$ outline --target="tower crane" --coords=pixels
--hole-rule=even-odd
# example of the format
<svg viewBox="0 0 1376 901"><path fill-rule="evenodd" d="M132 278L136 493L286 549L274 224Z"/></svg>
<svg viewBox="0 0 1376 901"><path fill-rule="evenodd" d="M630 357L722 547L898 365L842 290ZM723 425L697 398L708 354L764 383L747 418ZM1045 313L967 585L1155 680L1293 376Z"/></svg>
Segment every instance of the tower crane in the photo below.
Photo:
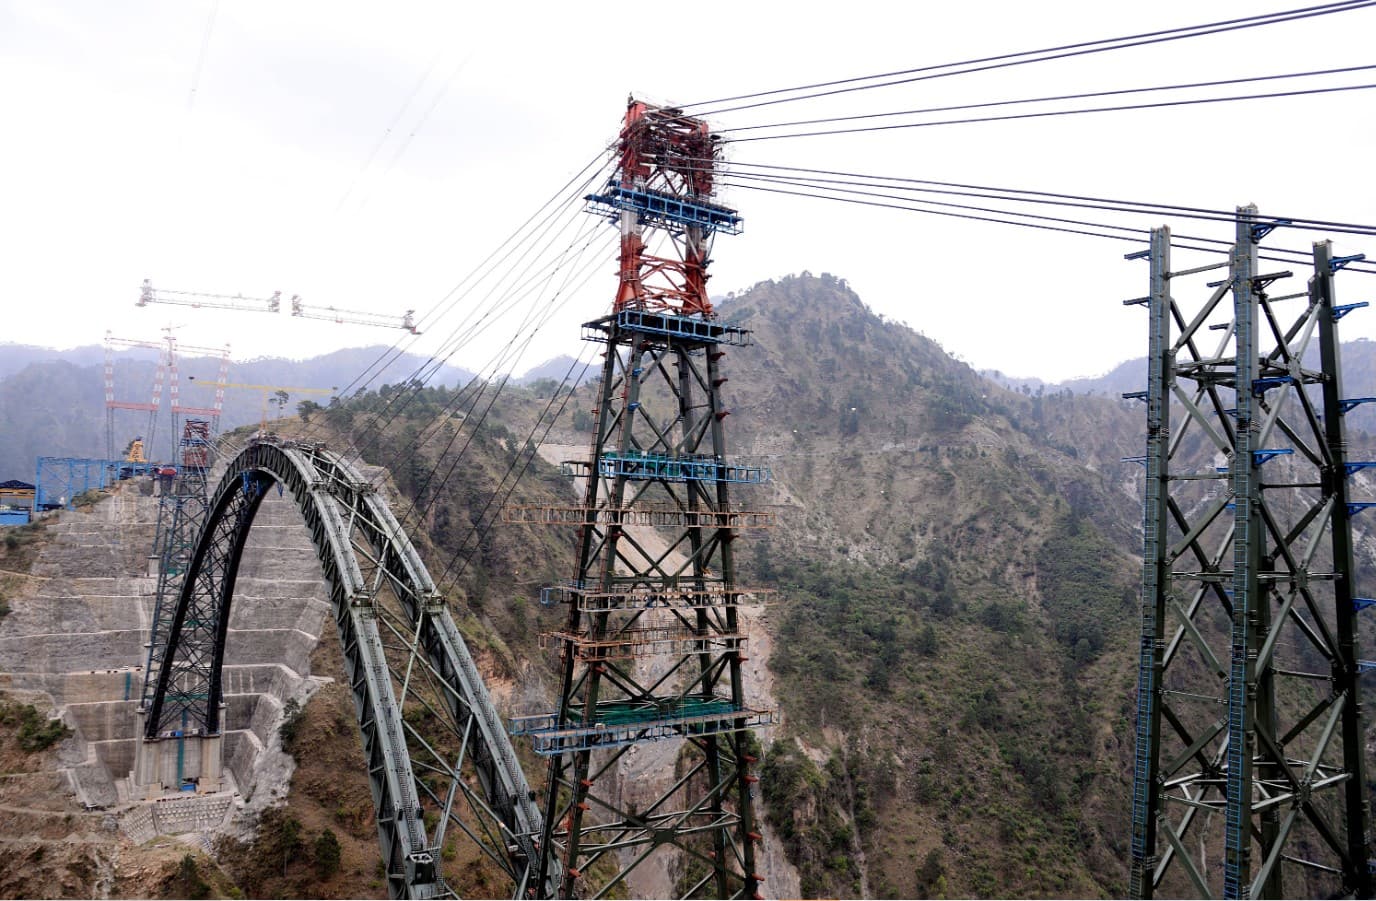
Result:
<svg viewBox="0 0 1376 901"><path fill-rule="evenodd" d="M221 391L225 389L244 390L262 390L262 405L260 419L260 429L266 432L267 410L270 395L279 396L279 405L284 406L287 398L291 393L328 395L334 393L338 388L318 388L278 385L200 381L194 376L188 376L194 386Z"/></svg>
<svg viewBox="0 0 1376 901"><path fill-rule="evenodd" d="M280 309L281 292L277 291L267 298L244 297L243 295L230 295L157 289L153 287L150 279L144 279L136 305L142 307L152 303L179 305L198 308L234 310L257 312L277 313Z"/></svg>
<svg viewBox="0 0 1376 901"><path fill-rule="evenodd" d="M355 311L339 309L332 306L317 306L304 304L298 295L291 298L291 316L338 322L404 329L414 335L420 334L413 320L414 309L408 310L400 317L364 311Z"/></svg>
<svg viewBox="0 0 1376 901"><path fill-rule="evenodd" d="M212 432L218 433L223 397L223 386L227 378L231 346L207 347L178 343L169 327L161 340L147 340L120 338L107 331L105 341L104 379L107 414L107 443L112 460L114 455L114 413L116 409L144 411L149 412L149 420L143 443L145 450L152 451L164 385L168 387L169 401L168 408L172 419L174 435L178 430L177 419L184 413L211 417ZM150 403L115 401L114 362L114 348L141 348L160 351ZM184 407L180 405L178 363L178 350L201 354L219 359L218 388L213 407Z"/></svg>

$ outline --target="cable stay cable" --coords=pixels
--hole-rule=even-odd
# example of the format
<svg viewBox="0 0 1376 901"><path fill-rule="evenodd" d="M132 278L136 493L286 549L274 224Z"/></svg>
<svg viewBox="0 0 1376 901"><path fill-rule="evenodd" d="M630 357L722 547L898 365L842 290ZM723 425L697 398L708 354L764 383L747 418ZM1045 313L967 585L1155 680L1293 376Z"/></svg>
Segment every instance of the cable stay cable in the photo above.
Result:
<svg viewBox="0 0 1376 901"><path fill-rule="evenodd" d="M601 257L585 254L585 260L578 270L565 273L564 281L545 303L539 319L529 329L523 324L515 338L523 338L518 343L514 338L500 350L490 367L490 374L479 382L478 377L464 390L471 392L474 382L480 383L477 391L473 392L464 423L469 426L467 440L459 452L450 456L450 466L439 484L444 484L464 457L471 443L485 424L489 413L506 388L514 370L540 330L574 295L590 278ZM433 427L418 437L404 460L408 463L452 415L447 404L445 411L435 419ZM416 498L422 497L431 484L440 464L451 451L460 431L455 430L426 479L416 490ZM491 398L476 422L471 421L472 412L493 384L494 377L496 382ZM437 490L419 517L424 518L439 497ZM412 509L416 502L413 498Z"/></svg>
<svg viewBox="0 0 1376 901"><path fill-rule="evenodd" d="M1210 104L1333 94L1376 88L1376 83L1239 95L1093 107L1086 108L950 119L922 122L820 130L771 135L728 138L723 141L735 144L770 140L841 135L944 126L1051 118L1061 116L1195 106Z"/></svg>
<svg viewBox="0 0 1376 901"><path fill-rule="evenodd" d="M352 181L341 196L332 214L337 216L357 187L383 147L407 112L445 53L447 48L440 46L421 76L416 82L400 108L378 138Z"/></svg>
<svg viewBox="0 0 1376 901"><path fill-rule="evenodd" d="M497 489L479 514L478 522L451 555L436 584L442 584L451 577L456 581L466 572L496 521L496 516L488 517L494 505L500 510L506 503L533 463L539 445L543 444L553 426L564 411L591 364L591 360L583 361L586 347L573 362L561 382L560 389L552 393L550 400L500 482ZM562 400L551 416L548 412L562 392ZM568 385L575 369L580 369L569 390L561 390ZM536 441L535 434L543 420L545 427ZM463 560L458 569L453 569L462 554ZM473 545L465 556L464 551L475 537ZM521 468L510 478L518 462ZM480 525L485 517L488 521L484 527Z"/></svg>
<svg viewBox="0 0 1376 901"><path fill-rule="evenodd" d="M1094 227L1100 229L1118 229L1139 234L1116 234L1090 228L1074 228L989 216L938 210L909 205L915 201L907 203L884 202L878 199L866 199L819 194L804 190L787 190L783 188L748 184L739 184L742 189L847 203L931 215L1031 228L1044 231L1073 234L1089 237L1142 242L1149 229L1136 230L1124 227L1093 223ZM1172 247L1215 254L1228 253L1227 247L1202 247L1185 244L1172 239ZM1376 269L1350 265L1343 271L1376 274ZM1262 259L1293 263L1297 260L1261 254ZM1302 251L1286 250L1281 252L1302 255ZM1010 212L1005 215L1025 215Z"/></svg>
<svg viewBox="0 0 1376 901"><path fill-rule="evenodd" d="M1362 9L1376 4L1376 0L1350 0L1208 23L1004 54L785 88L687 104L686 109L730 103L738 104L694 113L696 117L716 116L731 112L929 80L1106 52L1258 27ZM777 97L781 94L797 94L797 96ZM737 103L745 100L757 101L750 103Z"/></svg>
<svg viewBox="0 0 1376 901"><path fill-rule="evenodd" d="M212 36L214 31L219 9L219 0L213 0L203 33L187 99L186 111L188 115L192 113L196 102Z"/></svg>
<svg viewBox="0 0 1376 901"><path fill-rule="evenodd" d="M907 197L848 188L834 187L837 183L854 185L858 187L883 187L893 190L893 186L859 182L834 182L821 184L799 179L774 178L764 180L766 184L780 184L820 191L848 194L980 212L1034 219L1046 222L1132 232L1136 234L1146 234L1148 229L1113 224L1030 213L999 207L988 207ZM1065 204L1069 206L1140 215L1156 215L1155 211L1133 209L1128 207L1102 206L1090 206L1082 204ZM937 191L958 196L983 197L989 199L1022 202L1022 198L1010 198L997 195ZM1313 256L1309 252L1282 248L1268 248L1269 252L1289 254L1304 258ZM1231 223L1236 222L1236 216L1196 216L1195 218ZM736 181L741 176L733 176L725 180L725 184L748 189L755 186ZM1180 235L1186 239L1230 245L1228 241ZM1371 266L1359 264L1348 266L1351 271L1376 272ZM826 194L811 194L821 199L847 199ZM1372 231L1358 231L1357 234L1372 235Z"/></svg>
<svg viewBox="0 0 1376 901"><path fill-rule="evenodd" d="M532 309L518 327L515 337L503 342L493 359L483 366L463 387L456 390L429 427L416 437L413 447L398 450L382 464L391 470L407 463L420 445L426 442L446 423L462 410L466 422L474 429L480 428L486 419L485 415L473 422L473 412L500 373L510 374L541 327L561 308L568 298L553 297L533 327L528 327L539 298L537 294ZM389 426L405 412L424 387L423 383L413 382L387 400L383 411L374 417L373 422L364 427L362 438L365 445L381 446ZM597 258L581 264L581 272L589 270ZM496 393L499 397L506 381L504 375ZM452 448L454 439L451 435L451 440L442 453L446 453ZM470 341L480 337L482 329L472 333Z"/></svg>
<svg viewBox="0 0 1376 901"><path fill-rule="evenodd" d="M602 259L602 255L590 255L585 251L593 245L591 237L580 254L582 261L577 263L577 273L566 275L564 287L558 289L546 305L543 313L531 329L527 329L524 322L513 339L503 344L493 362L487 366L462 389L455 393L440 415L435 418L432 428L416 439L416 448L427 440L466 403L465 423L471 425L469 441L485 423L490 404L476 421L472 421L472 413L492 385L493 380L500 371L506 373L498 383L494 399L504 390L506 381L537 333L570 299L572 292L566 289L569 281L578 279L577 291L591 276L593 267ZM456 432L441 453L441 458L450 451L457 436ZM394 454L390 467L402 462L400 455ZM414 446L404 460L409 461L415 450ZM376 429L375 434L381 435L386 425ZM466 443L455 463L467 449ZM523 333L526 338L517 344Z"/></svg>
<svg viewBox="0 0 1376 901"><path fill-rule="evenodd" d="M587 186L600 180L601 173L609 165L602 151L577 172L475 267L417 319L417 330L428 331L445 318L464 297L464 289L471 284L479 284L500 267L504 267L519 248L529 253L531 237L573 202L575 196L581 204L581 193ZM340 396L365 388L415 344L419 336L412 334L398 339L344 388ZM591 177L586 174L597 166L600 159L604 163Z"/></svg>
<svg viewBox="0 0 1376 901"><path fill-rule="evenodd" d="M1004 100L923 108L750 125L721 129L719 133L728 134L778 128L806 126L970 110L1039 103L1044 103L1213 87L1343 74L1376 69L1376 63L1308 71L1175 84Z"/></svg>
<svg viewBox="0 0 1376 901"><path fill-rule="evenodd" d="M757 175L735 170L746 169L768 170L758 177L778 172L815 176L835 176L836 183L969 197L1152 215L1166 215L1210 221L1233 222L1237 218L1234 211L1081 195L896 176L872 175L832 170L750 163L734 163L726 175L731 178L749 178ZM1337 232L1376 237L1376 225L1286 215L1266 217L1275 220L1284 220L1290 228L1312 231ZM808 181L832 181L828 178L813 178Z"/></svg>
<svg viewBox="0 0 1376 901"><path fill-rule="evenodd" d="M603 156L599 153L548 199L486 257L455 284L434 304L422 314L416 323L417 331L429 331L449 314L464 297L463 292L467 286L478 283L509 262L512 254L519 248L529 249L531 236L571 203L570 193L577 194L587 185L597 180L596 174L585 179L581 186L577 183ZM384 370L416 343L418 335L410 334L398 339L343 390L342 395L370 384Z"/></svg>
<svg viewBox="0 0 1376 901"><path fill-rule="evenodd" d="M838 194L902 201L930 206L1015 216L1047 222L1129 231L1138 234L1146 234L1150 230L1136 227L1121 226L1092 221L1051 216L1041 213L1034 213L946 201L933 200L862 190L858 187L848 188L799 180L765 179L764 184L781 184L818 191L834 192ZM749 188L756 186L730 177L724 183L734 187ZM833 197L829 194L812 194L819 199L847 199L847 197Z"/></svg>
<svg viewBox="0 0 1376 901"><path fill-rule="evenodd" d="M399 416L404 414L413 399L425 385L429 383L440 367L461 350L478 339L511 309L532 292L538 290L564 266L575 245L582 241L582 246L575 255L575 259L586 254L588 248L597 236L596 223L588 223L575 238L571 246L537 272L525 273L528 277L524 281L507 288L494 300L490 297L485 300L486 304L474 322L467 322L453 333L442 350L442 357L439 353L401 384L409 386L409 390L389 398L383 410L376 414L368 429L377 434L381 433ZM481 380L484 367L470 379L469 386ZM513 278L522 273L520 269L513 267L507 270L508 276ZM503 349L512 346L508 342L503 344ZM518 329L517 338L524 323Z"/></svg>

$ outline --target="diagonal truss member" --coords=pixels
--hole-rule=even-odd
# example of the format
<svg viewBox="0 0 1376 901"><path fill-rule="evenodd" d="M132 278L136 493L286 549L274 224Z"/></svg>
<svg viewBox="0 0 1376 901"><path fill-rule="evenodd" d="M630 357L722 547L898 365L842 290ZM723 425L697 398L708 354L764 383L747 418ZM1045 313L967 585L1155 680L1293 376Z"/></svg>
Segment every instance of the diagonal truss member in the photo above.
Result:
<svg viewBox="0 0 1376 901"><path fill-rule="evenodd" d="M561 897L605 897L635 891L635 872L641 868L675 873L674 897L757 897L761 887L753 804L757 747L750 728L773 722L773 712L749 705L742 676L746 640L741 607L752 592L736 584L733 543L738 528L768 526L770 515L740 511L729 504L730 487L767 481L766 469L732 463L725 442L721 363L728 347L748 344L748 332L719 322L705 289L711 235L740 231L740 216L712 200L718 148L704 121L632 100L621 135L617 172L602 192L587 197L591 213L608 217L621 232L619 288L610 315L584 325L585 337L605 346L594 437L586 460L564 468L585 481L582 504L508 510L507 521L578 524L578 568L575 578L556 592L569 604L565 628L546 637L561 652L561 689L554 712L515 718L512 732L529 736L535 751L549 758L540 884L552 883ZM676 741L670 778L635 797L622 790L647 742Z"/></svg>
<svg viewBox="0 0 1376 901"><path fill-rule="evenodd" d="M1368 812L1358 678L1349 483L1337 324L1345 309L1335 305L1334 274L1341 266L1327 242L1315 244L1308 290L1285 293L1271 289L1292 274L1258 269L1258 245L1275 224L1260 219L1254 206L1238 209L1235 242L1228 263L1172 272L1168 228L1151 233L1147 435L1142 613L1129 895L1137 899L1168 895L1205 898L1318 897L1340 892L1370 898ZM1208 272L1212 279L1201 292L1188 279ZM1185 290L1198 291L1203 301L1187 304Z"/></svg>
<svg viewBox="0 0 1376 901"><path fill-rule="evenodd" d="M439 897L451 895L441 867L447 833L460 832L511 879L514 898L536 890L532 875L541 820L531 792L474 661L414 547L375 488L348 463L319 445L260 439L232 459L211 500L205 524L168 623L163 661L144 714L145 743L216 740L224 731L221 675L236 574L248 533L264 495L274 484L287 491L303 514L324 571L362 735L391 897Z"/></svg>

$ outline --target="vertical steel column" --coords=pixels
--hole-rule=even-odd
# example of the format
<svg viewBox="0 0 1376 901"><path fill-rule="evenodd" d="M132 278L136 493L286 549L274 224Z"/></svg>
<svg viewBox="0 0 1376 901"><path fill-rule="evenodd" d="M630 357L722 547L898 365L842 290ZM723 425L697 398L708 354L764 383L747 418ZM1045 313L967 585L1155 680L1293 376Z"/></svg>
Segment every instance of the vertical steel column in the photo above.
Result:
<svg viewBox="0 0 1376 901"><path fill-rule="evenodd" d="M1255 419L1256 399L1252 388L1257 378L1257 328L1253 281L1256 274L1256 253L1251 231L1257 208L1239 207L1232 257L1231 286L1234 301L1236 426L1234 451L1229 474L1234 501L1233 568L1233 605L1228 700L1228 758L1224 897L1245 897L1251 874L1252 780L1256 719L1258 714L1256 662L1258 619L1265 611L1266 599L1259 596L1258 574L1265 535L1260 527L1260 494L1253 452L1259 427Z"/></svg>
<svg viewBox="0 0 1376 901"><path fill-rule="evenodd" d="M1143 564L1133 801L1132 850L1129 897L1151 898L1157 857L1157 820L1161 813L1160 755L1161 705L1165 643L1166 599L1172 589L1167 558L1170 409L1169 393L1174 383L1174 354L1170 346L1171 301L1169 291L1170 253L1170 230L1164 227L1152 230L1150 247L1149 340L1148 358L1146 479L1143 530Z"/></svg>
<svg viewBox="0 0 1376 901"><path fill-rule="evenodd" d="M1317 309L1321 367L1327 377L1322 383L1323 422L1330 458L1322 473L1325 491L1332 496L1331 548L1334 571L1334 611L1339 651L1332 663L1332 695L1343 699L1341 734L1346 781L1343 788L1346 859L1343 866L1344 886L1359 898L1371 898L1376 891L1369 860L1371 852L1369 830L1370 807L1365 764L1365 727L1360 696L1353 548L1349 515L1348 468L1343 384L1337 323L1343 312L1336 308L1334 281L1335 266L1330 241L1314 243L1314 273L1310 281L1311 304Z"/></svg>

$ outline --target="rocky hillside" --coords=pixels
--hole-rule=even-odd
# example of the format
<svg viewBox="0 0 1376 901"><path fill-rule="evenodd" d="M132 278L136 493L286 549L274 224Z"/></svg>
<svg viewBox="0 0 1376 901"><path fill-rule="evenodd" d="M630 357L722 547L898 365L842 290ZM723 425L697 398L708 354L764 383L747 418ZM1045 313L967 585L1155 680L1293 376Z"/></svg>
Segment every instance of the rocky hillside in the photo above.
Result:
<svg viewBox="0 0 1376 901"><path fill-rule="evenodd" d="M33 481L37 456L107 457L107 439L103 353L97 346L61 351L18 345L0 345L0 481L11 479ZM345 349L305 361L276 358L264 358L232 363L228 378L231 383L329 389L341 394L351 394L360 387L351 383L365 370L378 375L373 384L408 381L425 361L410 354L390 354L386 346ZM138 349L118 352L114 357L115 400L148 403L155 378L157 352ZM218 377L218 360L189 357L180 358L180 400L186 407L210 407L214 393L194 386ZM222 425L224 429L259 422L265 411L263 391L234 389L226 393ZM116 454L136 435L144 435L148 427L148 412L115 411ZM164 411L156 425L157 437L149 452L153 459L166 459L171 455L170 420L167 414L168 392L163 392ZM265 407L270 418L293 414L302 400L327 404L329 395L289 393L285 404L270 403ZM434 375L435 384L458 385L470 381L472 373L445 365Z"/></svg>
<svg viewBox="0 0 1376 901"><path fill-rule="evenodd" d="M1123 892L1131 769L1131 703L1135 664L1140 469L1120 458L1140 452L1141 406L1106 393L1004 388L949 357L930 339L872 314L839 278L803 276L763 283L723 304L723 314L754 329L755 346L731 350L725 363L729 434L738 458L771 467L771 485L734 494L737 504L777 511L778 527L740 538L743 581L780 590L780 601L766 613L768 667L785 724L766 749L760 795L775 837L798 872L803 896L1117 896ZM571 575L568 535L500 526L465 544L508 464L522 460L530 427L554 389L553 382L506 388L464 463L441 484L428 478L433 461L448 461L465 432L443 392L424 396L364 456L392 469L398 487L427 508L411 520L432 540L438 568L459 549L471 561L452 591L503 699L536 706L550 696L549 660L533 639L560 616L533 603L537 586ZM595 386L582 387L547 440L560 446L581 445ZM370 394L331 414L341 434L362 429L386 398ZM559 476L535 459L520 493L527 498L568 496ZM395 458L394 448L415 446L422 454Z"/></svg>
<svg viewBox="0 0 1376 901"><path fill-rule="evenodd" d="M730 349L724 367L729 441L737 458L770 466L770 485L733 492L736 504L778 513L777 527L738 539L743 582L780 589L759 628L783 723L765 750L759 799L806 896L935 897L1118 896L1125 890L1136 638L1140 469L1119 459L1141 451L1141 406L1112 396L1005 387L970 370L921 334L872 314L840 278L801 275L763 283L722 303L723 315L754 330L755 346ZM407 525L419 536L502 705L529 711L552 699L551 661L535 639L562 616L537 604L539 586L572 576L571 535L555 530L489 525L494 493L511 467L529 469L511 501L569 498L569 486L525 441L555 383L507 387L479 430L470 397L428 388L393 418L386 391L365 393L289 426L341 446L360 445L365 461L390 468ZM367 812L358 810L361 784L331 782L332 770L350 771L360 756L346 701L321 690L301 714L308 728L286 743L300 761L286 810L298 826L272 820L253 846L221 849L224 869L249 894L301 893L311 884L311 857L283 853L283 835L335 833L343 850L341 894L374 892ZM553 446L586 445L595 385L582 386L546 440ZM489 874L474 869L465 891L499 893ZM537 790L543 771L531 757L528 767Z"/></svg>

